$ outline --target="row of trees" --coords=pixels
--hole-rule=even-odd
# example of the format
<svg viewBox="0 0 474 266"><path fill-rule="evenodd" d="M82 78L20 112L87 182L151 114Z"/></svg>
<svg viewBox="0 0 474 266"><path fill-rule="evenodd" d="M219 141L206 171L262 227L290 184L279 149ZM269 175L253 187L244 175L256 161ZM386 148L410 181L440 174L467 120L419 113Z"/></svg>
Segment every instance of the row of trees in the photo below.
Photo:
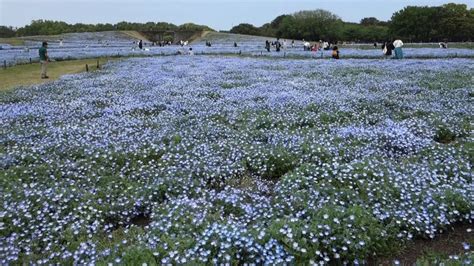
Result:
<svg viewBox="0 0 474 266"><path fill-rule="evenodd" d="M302 11L289 15L282 15L277 17L270 23L265 24L261 27L256 27L250 24L244 23L234 27L229 32L234 33L265 36L281 38L315 40L339 40L362 41L386 40L389 36L387 22L381 22L374 18L364 18L360 24L343 22L337 15L325 10L318 9L313 11Z"/></svg>
<svg viewBox="0 0 474 266"><path fill-rule="evenodd" d="M14 27L0 26L0 37L14 37L16 33L14 29L12 28Z"/></svg>
<svg viewBox="0 0 474 266"><path fill-rule="evenodd" d="M326 10L301 11L290 15L281 15L274 19L271 23L267 23L260 27L256 27L250 24L244 23L232 28L230 32L235 33L295 39L318 40L322 39L327 40L366 41L382 41L395 38L402 38L410 42L449 41L463 41L474 40L474 9L468 10L466 5L450 3L442 6L432 7L409 6L393 14L389 22L380 21L373 17L364 18L358 23L350 23L342 21L340 17Z"/></svg>
<svg viewBox="0 0 474 266"><path fill-rule="evenodd" d="M418 41L461 41L474 40L474 9L468 10L466 5L450 3L442 6L434 7L425 7L409 6L400 11L396 12L392 17L389 27L392 34L403 37L409 40Z"/></svg>
<svg viewBox="0 0 474 266"><path fill-rule="evenodd" d="M34 20L30 24L15 30L10 27L0 26L0 37L26 36L43 35L53 35L65 33L82 32L93 32L106 31L125 30L148 31L166 31L170 30L175 31L190 31L213 30L207 26L197 25L192 23L188 23L178 26L170 23L162 22L155 23L155 22L140 23L120 22L116 24L84 24L82 23L70 24L61 21L39 20Z"/></svg>
<svg viewBox="0 0 474 266"><path fill-rule="evenodd" d="M358 23L351 23L345 22L339 17L331 12L319 9L311 11L302 11L289 15L280 15L271 22L258 27L245 23L240 24L229 31L234 33L284 38L314 40L337 40L370 42L375 41L382 41L394 38L401 38L412 42L425 41L461 41L474 40L474 9L468 9L467 5L450 3L445 5L435 7L421 6L409 6L393 14L389 22L380 21L373 17L364 18ZM51 35L74 32L89 32L123 30L150 31L190 31L213 30L206 26L189 23L178 26L170 23L162 22L133 23L127 22L121 22L114 24L85 24L81 23L71 24L59 21L35 20L29 25L16 29L10 27L0 26L0 37L43 35Z"/></svg>

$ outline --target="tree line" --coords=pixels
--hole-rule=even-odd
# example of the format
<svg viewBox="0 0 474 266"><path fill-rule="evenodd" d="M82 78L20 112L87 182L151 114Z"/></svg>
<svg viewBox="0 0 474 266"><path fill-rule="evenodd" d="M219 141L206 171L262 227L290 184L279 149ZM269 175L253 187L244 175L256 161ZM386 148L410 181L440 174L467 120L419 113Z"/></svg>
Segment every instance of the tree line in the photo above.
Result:
<svg viewBox="0 0 474 266"><path fill-rule="evenodd" d="M399 38L412 42L466 41L474 41L474 9L468 9L467 5L450 3L445 5L432 7L424 6L408 6L401 10L394 13L389 21L380 21L374 17L363 18L359 23L344 22L340 17L328 11L320 9L309 11L302 11L287 15L280 15L270 22L259 27L246 23L239 24L231 29L230 33L235 33L293 39L366 42L383 41Z"/></svg>
<svg viewBox="0 0 474 266"><path fill-rule="evenodd" d="M431 7L425 6L408 6L394 13L389 21L380 21L374 17L363 18L359 23L344 22L340 17L328 11L320 9L308 11L302 11L278 16L274 20L259 27L246 23L240 24L232 28L229 32L234 33L293 39L368 42L389 40L395 38L401 38L410 42L466 41L474 41L474 9L468 9L466 4L449 3L444 5ZM5 37L43 35L52 35L77 32L90 32L124 30L149 31L192 31L213 30L206 26L189 23L178 26L170 23L162 22L133 23L129 22L121 22L114 24L107 23L103 24L85 24L81 23L71 24L59 21L41 20L34 20L28 25L15 29L11 27L0 26L0 37Z"/></svg>
<svg viewBox="0 0 474 266"><path fill-rule="evenodd" d="M134 23L128 22L121 22L114 24L107 23L105 24L84 24L82 23L70 24L61 21L41 20L34 20L28 25L15 29L12 27L0 26L0 37L14 37L42 35L54 35L66 33L87 32L114 31L134 30L135 31L199 31L208 30L212 31L212 29L206 26L189 23L183 24L178 26L171 23L161 22Z"/></svg>

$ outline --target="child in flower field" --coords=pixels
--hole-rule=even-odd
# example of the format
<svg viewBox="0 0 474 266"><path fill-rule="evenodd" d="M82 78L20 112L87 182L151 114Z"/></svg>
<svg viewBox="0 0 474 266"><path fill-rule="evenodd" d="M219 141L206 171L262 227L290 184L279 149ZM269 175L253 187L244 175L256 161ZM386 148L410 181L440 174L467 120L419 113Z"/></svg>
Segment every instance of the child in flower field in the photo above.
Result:
<svg viewBox="0 0 474 266"><path fill-rule="evenodd" d="M333 49L332 54L332 58L335 59L339 59L339 51L337 46L334 46Z"/></svg>

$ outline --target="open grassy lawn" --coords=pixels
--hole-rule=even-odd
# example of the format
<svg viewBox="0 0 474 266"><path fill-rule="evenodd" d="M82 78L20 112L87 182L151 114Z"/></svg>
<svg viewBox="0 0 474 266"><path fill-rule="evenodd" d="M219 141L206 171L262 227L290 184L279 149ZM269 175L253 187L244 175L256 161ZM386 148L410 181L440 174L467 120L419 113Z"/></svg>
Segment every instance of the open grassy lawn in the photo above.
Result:
<svg viewBox="0 0 474 266"><path fill-rule="evenodd" d="M97 70L97 59L86 59L82 60L60 61L54 62L50 62L48 68L48 73L49 79L40 79L41 68L39 63L36 63L24 65L19 65L0 70L0 91L3 91L11 89L21 85L28 85L44 83L52 80L56 80L63 75L77 73L86 71L86 64L89 64L89 71ZM108 61L114 59L100 59L98 64L103 65Z"/></svg>

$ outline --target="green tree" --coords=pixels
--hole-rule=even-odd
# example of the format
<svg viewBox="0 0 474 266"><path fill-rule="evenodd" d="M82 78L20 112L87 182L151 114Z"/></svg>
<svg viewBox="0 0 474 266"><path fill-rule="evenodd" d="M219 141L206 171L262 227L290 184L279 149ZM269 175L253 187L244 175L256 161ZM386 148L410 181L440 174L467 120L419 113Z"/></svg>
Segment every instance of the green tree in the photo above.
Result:
<svg viewBox="0 0 474 266"><path fill-rule="evenodd" d="M260 29L251 24L246 23L242 23L238 25L233 27L230 31L232 33L240 34L253 35L259 35L261 34Z"/></svg>
<svg viewBox="0 0 474 266"><path fill-rule="evenodd" d="M360 22L360 24L364 26L368 26L379 25L380 21L377 18L373 17L366 17L368 18L363 18Z"/></svg>
<svg viewBox="0 0 474 266"><path fill-rule="evenodd" d="M296 27L296 31L300 37L309 40L317 40L321 39L328 40L336 40L342 37L342 20L336 15L328 11L320 9L316 9L318 10L304 11L297 12L293 14L294 20L294 27ZM285 18L284 21L288 21Z"/></svg>
<svg viewBox="0 0 474 266"><path fill-rule="evenodd" d="M16 32L14 31L12 27L2 26L0 26L0 38L6 38L15 36Z"/></svg>
<svg viewBox="0 0 474 266"><path fill-rule="evenodd" d="M178 30L185 31L215 31L207 26L203 25L199 25L192 23L187 23L180 25L178 28Z"/></svg>
<svg viewBox="0 0 474 266"><path fill-rule="evenodd" d="M408 39L408 41L438 41L442 40L451 41L462 41L474 39L474 16L472 11L467 9L467 6L463 4L455 4L451 3L438 7L423 7L409 6L393 14L390 25L390 34L397 37Z"/></svg>
<svg viewBox="0 0 474 266"><path fill-rule="evenodd" d="M472 40L474 37L474 17L472 11L467 9L467 6L464 4L458 4L450 3L443 5L440 9L440 18L441 18L439 27L441 32L445 38L454 41L461 41Z"/></svg>

